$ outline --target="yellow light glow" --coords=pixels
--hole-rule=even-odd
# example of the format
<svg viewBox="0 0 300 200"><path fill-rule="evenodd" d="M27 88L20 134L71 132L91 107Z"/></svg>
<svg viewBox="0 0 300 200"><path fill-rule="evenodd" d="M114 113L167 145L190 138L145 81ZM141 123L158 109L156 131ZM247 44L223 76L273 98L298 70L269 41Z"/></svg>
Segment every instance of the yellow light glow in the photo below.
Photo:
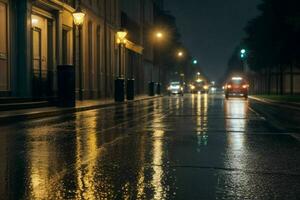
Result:
<svg viewBox="0 0 300 200"><path fill-rule="evenodd" d="M178 56L181 57L183 56L183 53L182 52L178 52Z"/></svg>
<svg viewBox="0 0 300 200"><path fill-rule="evenodd" d="M199 78L195 81L198 83L202 82L202 79L199 79Z"/></svg>
<svg viewBox="0 0 300 200"><path fill-rule="evenodd" d="M164 35L160 32L157 32L156 35L157 38L161 39L163 36Z"/></svg>
<svg viewBox="0 0 300 200"><path fill-rule="evenodd" d="M195 89L195 86L194 85L190 85L190 89L193 90Z"/></svg>
<svg viewBox="0 0 300 200"><path fill-rule="evenodd" d="M209 88L208 84L207 86L206 84L203 88L206 90Z"/></svg>
<svg viewBox="0 0 300 200"><path fill-rule="evenodd" d="M81 11L82 10L78 7L74 13L72 14L73 16L74 24L77 26L79 26L83 24L85 16L85 13Z"/></svg>
<svg viewBox="0 0 300 200"><path fill-rule="evenodd" d="M40 21L36 18L32 17L32 26L36 26L38 23Z"/></svg>
<svg viewBox="0 0 300 200"><path fill-rule="evenodd" d="M128 33L125 31L118 31L116 34L117 39L117 43L120 44L125 44L126 42L126 37Z"/></svg>

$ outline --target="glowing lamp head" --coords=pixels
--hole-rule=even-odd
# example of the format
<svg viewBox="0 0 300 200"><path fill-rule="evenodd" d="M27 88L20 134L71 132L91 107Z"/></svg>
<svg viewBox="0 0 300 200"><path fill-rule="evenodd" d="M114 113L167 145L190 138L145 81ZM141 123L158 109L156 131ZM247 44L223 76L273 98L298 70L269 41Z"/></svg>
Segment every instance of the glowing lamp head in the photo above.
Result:
<svg viewBox="0 0 300 200"><path fill-rule="evenodd" d="M179 56L177 57L183 57L183 52L181 51L179 51L177 55Z"/></svg>
<svg viewBox="0 0 300 200"><path fill-rule="evenodd" d="M193 64L195 65L199 62L197 60L193 60Z"/></svg>
<svg viewBox="0 0 300 200"><path fill-rule="evenodd" d="M118 31L116 34L117 39L117 43L120 44L125 44L126 42L126 37L128 33L125 31Z"/></svg>
<svg viewBox="0 0 300 200"><path fill-rule="evenodd" d="M156 38L161 39L163 36L162 32L157 32L156 34Z"/></svg>
<svg viewBox="0 0 300 200"><path fill-rule="evenodd" d="M241 49L240 53L241 51L241 54L245 54L246 52L246 50L245 49Z"/></svg>
<svg viewBox="0 0 300 200"><path fill-rule="evenodd" d="M82 25L84 21L85 15L85 14L81 9L79 6L72 15L73 15L73 20L75 25L78 26Z"/></svg>

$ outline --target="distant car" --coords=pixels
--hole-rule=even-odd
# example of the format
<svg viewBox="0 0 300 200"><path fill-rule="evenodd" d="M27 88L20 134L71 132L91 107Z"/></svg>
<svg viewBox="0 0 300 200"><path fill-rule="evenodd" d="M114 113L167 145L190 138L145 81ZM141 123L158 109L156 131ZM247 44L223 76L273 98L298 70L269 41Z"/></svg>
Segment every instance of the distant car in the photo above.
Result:
<svg viewBox="0 0 300 200"><path fill-rule="evenodd" d="M197 83L197 81L194 83L190 84L190 92L193 93L208 93L210 88L210 86L204 82L202 81L200 82L199 80Z"/></svg>
<svg viewBox="0 0 300 200"><path fill-rule="evenodd" d="M224 87L225 97L227 99L231 96L238 96L243 97L247 99L248 97L249 84L247 82L243 77L232 77L226 84Z"/></svg>
<svg viewBox="0 0 300 200"><path fill-rule="evenodd" d="M178 94L183 96L184 90L183 86L179 83L181 82L171 82L168 88L168 92L170 96L171 94L175 95Z"/></svg>

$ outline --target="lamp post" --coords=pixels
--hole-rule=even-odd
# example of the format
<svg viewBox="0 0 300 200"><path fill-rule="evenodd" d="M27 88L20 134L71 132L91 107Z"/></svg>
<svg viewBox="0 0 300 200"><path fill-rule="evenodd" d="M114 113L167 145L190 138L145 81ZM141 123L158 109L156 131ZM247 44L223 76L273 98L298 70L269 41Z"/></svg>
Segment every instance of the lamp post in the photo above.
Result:
<svg viewBox="0 0 300 200"><path fill-rule="evenodd" d="M118 102L123 102L125 98L124 89L124 84L125 86L124 79L124 78L122 74L122 62L123 64L122 55L122 50L123 50L126 43L126 39L127 33L125 30L121 30L116 33L116 35L117 43L119 47L119 65L118 76L115 81L115 101Z"/></svg>
<svg viewBox="0 0 300 200"><path fill-rule="evenodd" d="M179 65L181 65L182 58L184 57L184 52L180 50L178 51L177 51L176 55L178 59L179 63ZM180 76L183 82L184 79L181 77L185 77L183 76L182 75L184 71L182 66L180 66L179 67L180 69L179 70L181 74L180 75Z"/></svg>
<svg viewBox="0 0 300 200"><path fill-rule="evenodd" d="M157 57L158 56L156 56L157 59L157 63L156 63L158 67L158 81L156 91L157 95L160 95L161 93L161 70L159 60ZM155 34L156 41L156 45L158 45L161 40L163 39L164 35L162 32L158 31ZM155 53L157 54L155 55L158 55L157 52ZM152 68L152 72L153 74L153 70ZM153 82L153 80L150 81Z"/></svg>
<svg viewBox="0 0 300 200"><path fill-rule="evenodd" d="M78 69L79 75L78 73L79 81L79 100L83 101L83 80L82 73L83 75L82 62L82 58L81 60L82 54L82 26L84 22L85 14L81 9L79 5L73 14L72 13L74 23L78 31L78 45L79 43L78 52Z"/></svg>

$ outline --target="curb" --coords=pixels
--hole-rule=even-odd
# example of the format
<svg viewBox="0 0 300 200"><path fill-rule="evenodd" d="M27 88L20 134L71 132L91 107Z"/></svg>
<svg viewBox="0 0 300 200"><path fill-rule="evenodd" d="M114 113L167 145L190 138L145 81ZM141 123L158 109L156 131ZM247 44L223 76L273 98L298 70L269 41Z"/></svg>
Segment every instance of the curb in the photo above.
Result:
<svg viewBox="0 0 300 200"><path fill-rule="evenodd" d="M136 103L144 101L163 97L161 94L160 96L148 97L146 98L129 101L119 102L115 102L104 104L95 105L82 107L66 108L61 108L57 107L56 106L57 110L36 112L32 112L24 113L13 115L0 116L0 125L5 125L13 123L17 121L22 121L40 118L52 117L57 116L64 114L69 114L91 110L99 109L104 108L131 103Z"/></svg>
<svg viewBox="0 0 300 200"><path fill-rule="evenodd" d="M252 96L249 96L250 99L261 102L267 104L271 105L278 106L286 108L300 110L300 104L298 103L284 102L273 100L266 99L264 98L260 98Z"/></svg>

